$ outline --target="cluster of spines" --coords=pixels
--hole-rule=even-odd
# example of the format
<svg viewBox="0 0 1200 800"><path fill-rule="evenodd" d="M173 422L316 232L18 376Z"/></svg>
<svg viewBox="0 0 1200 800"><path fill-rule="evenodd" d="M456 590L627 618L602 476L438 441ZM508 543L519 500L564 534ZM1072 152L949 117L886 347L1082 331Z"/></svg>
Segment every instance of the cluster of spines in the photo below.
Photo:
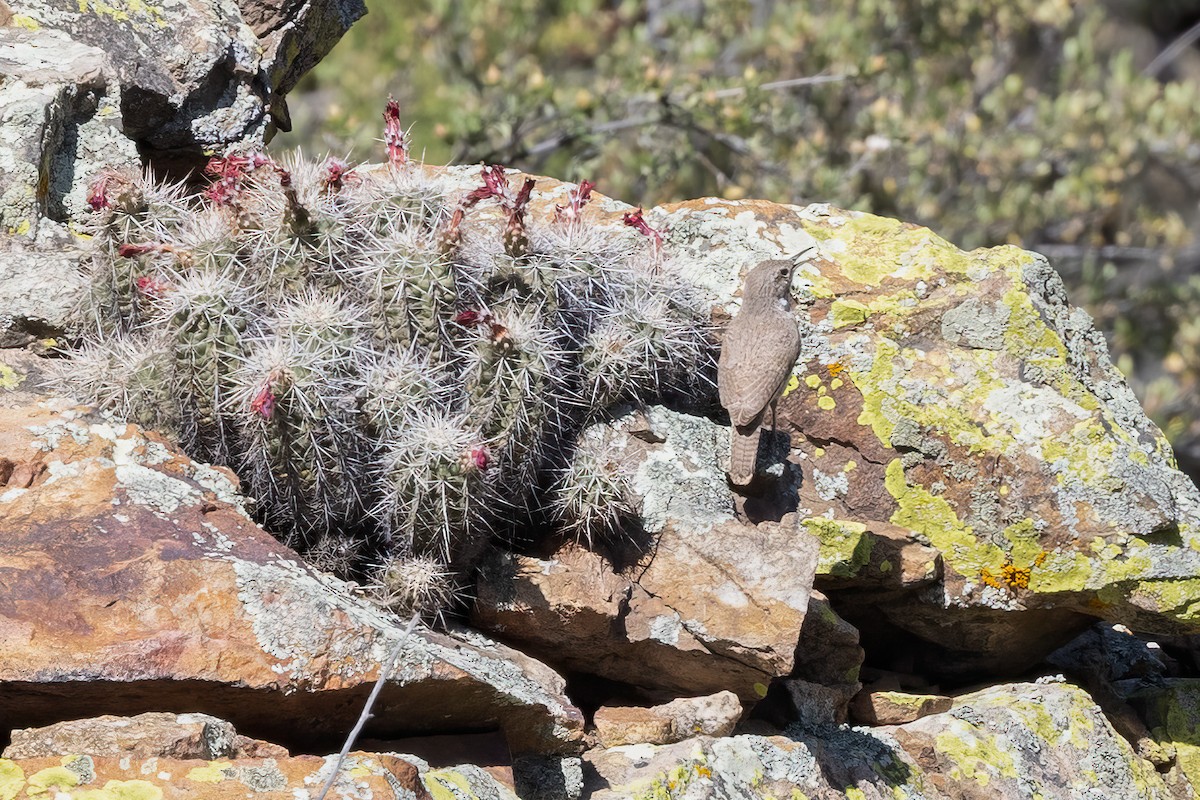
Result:
<svg viewBox="0 0 1200 800"><path fill-rule="evenodd" d="M139 422L174 429L195 456L236 467L246 477L267 521L295 547L343 564L363 548L330 546L336 530L373 531L370 549L394 575L409 574L397 566L416 560L431 575L461 566L480 541L514 508L553 501L568 528L584 540L615 534L625 518L626 492L598 481L574 440L584 424L616 401L648 398L703 375L709 355L706 324L679 280L655 280L663 266L659 239L637 212L625 221L652 241L601 234L584 222L592 186L584 181L549 220L530 220L531 178L514 187L501 167L484 168L480 187L455 201L435 177L408 161L406 139L388 114L389 166L368 173L336 160L283 165L262 154L235 154L210 162L208 187L200 194L118 172L101 174L90 194L97 234L91 310L95 333L64 375L77 389ZM479 205L495 203L503 230L474 222ZM584 489L564 492L563 475L589 477ZM589 510L616 497L625 505Z"/></svg>

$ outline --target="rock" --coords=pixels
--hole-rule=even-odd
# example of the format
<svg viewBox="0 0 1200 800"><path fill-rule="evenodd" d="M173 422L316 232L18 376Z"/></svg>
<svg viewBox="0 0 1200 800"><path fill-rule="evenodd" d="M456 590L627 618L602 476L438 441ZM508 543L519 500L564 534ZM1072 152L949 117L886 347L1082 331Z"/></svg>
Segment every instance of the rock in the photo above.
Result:
<svg viewBox="0 0 1200 800"><path fill-rule="evenodd" d="M627 570L617 573L603 556L569 544L547 559L498 553L481 572L471 621L557 666L676 695L696 695L731 690L746 702L763 697L770 681L792 671L798 637L804 621L816 555L816 541L794 526L773 523L747 524L733 519L732 502L713 448L720 429L703 419L653 407L646 417L631 412L610 423L618 433L648 425L653 435L625 435L619 448L628 451L645 530L655 536L654 549Z"/></svg>
<svg viewBox="0 0 1200 800"><path fill-rule="evenodd" d="M583 790L583 778L582 759L578 757L525 756L515 759L513 767L516 794L523 800L580 800Z"/></svg>
<svg viewBox="0 0 1200 800"><path fill-rule="evenodd" d="M1140 721L1144 721L1143 732L1150 741L1148 746L1142 742L1137 742L1139 748L1147 751L1148 755L1157 755L1164 768L1173 765L1166 778L1177 786L1200 787L1200 745L1196 733L1200 728L1200 678L1170 678L1163 680L1148 681L1137 679L1129 679L1116 684L1121 697L1137 711ZM1195 797L1194 793L1177 790L1179 797Z"/></svg>
<svg viewBox="0 0 1200 800"><path fill-rule="evenodd" d="M1047 657L1047 663L1082 679L1098 683L1106 683L1134 678L1160 679L1169 673L1168 658L1159 644L1134 635L1124 626L1097 623L1082 634Z"/></svg>
<svg viewBox="0 0 1200 800"><path fill-rule="evenodd" d="M56 31L83 45L102 50L107 55L125 107L137 110L121 119L125 134L161 167L174 158L194 164L207 152L224 152L228 147L260 148L269 138L277 121L287 125L282 98L365 10L361 0L300 0L284 3L245 2L247 17L232 0L209 3L187 2L168 5L140 4L121 9L103 5L82 5L64 0L10 0L11 10L24 26Z"/></svg>
<svg viewBox="0 0 1200 800"><path fill-rule="evenodd" d="M952 710L896 727L878 729L892 736L948 797L988 797L1003 800L1037 796L1049 800L1085 797L1167 799L1174 795L1151 763L1138 757L1125 739L1119 736L1087 694L1077 687L1060 683L1000 685L956 698Z"/></svg>
<svg viewBox="0 0 1200 800"><path fill-rule="evenodd" d="M723 692L706 697L682 698L655 707L603 706L595 712L594 721L599 742L604 747L632 744L669 744L699 735L719 737L731 734L743 712L741 703L733 692Z"/></svg>
<svg viewBox="0 0 1200 800"><path fill-rule="evenodd" d="M924 228L820 205L798 208L755 202L706 199L662 207L646 215L653 225L667 228L666 250L689 261L695 281L708 292L718 318L735 306L739 276L755 262L817 245L817 255L799 269L796 281L805 346L790 390L779 405L779 420L791 436L798 514L811 529L841 528L839 536L826 536L818 588L828 592L842 615L874 642L919 636L919 669L962 678L1027 669L1098 617L1154 634L1195 632L1200 575L1200 491L1174 467L1167 442L1141 410L1086 314L1069 306L1061 281L1042 257L1009 246L962 253ZM898 537L928 550L911 552L906 565L875 555L875 548L896 548Z"/></svg>
<svg viewBox="0 0 1200 800"><path fill-rule="evenodd" d="M898 797L933 800L945 798L920 771L911 757L888 738L849 729L834 729L824 735L795 737L744 735L721 738L699 737L667 746L635 745L593 750L585 754L585 796L593 800L621 800L678 797L693 800L734 800L805 797L818 800L853 797L863 800L893 800Z"/></svg>
<svg viewBox="0 0 1200 800"><path fill-rule="evenodd" d="M63 336L73 326L73 313L86 283L79 266L85 254L73 246L59 247L44 247L13 237L0 243L0 348L24 347L41 339ZM11 353L4 353L4 358L11 359Z"/></svg>
<svg viewBox="0 0 1200 800"><path fill-rule="evenodd" d="M923 717L948 711L953 706L953 699L945 696L913 694L891 691L864 691L855 696L850 706L850 711L855 721L861 724L872 725L898 725L914 721Z"/></svg>
<svg viewBox="0 0 1200 800"><path fill-rule="evenodd" d="M27 485L0 486L0 509L7 531L0 548L0 641L9 655L0 663L0 716L13 726L28 727L108 713L130 714L183 706L228 720L245 733L299 749L336 748L354 722L383 661L402 633L396 621L353 594L350 586L311 569L247 518L229 472L192 462L157 436L58 401L0 409L0 457L29 467ZM397 672L382 692L365 735L381 738L463 730L502 730L513 752L568 753L579 750L584 719L564 695L564 680L544 665L471 631L449 634L419 629L405 644Z"/></svg>
<svg viewBox="0 0 1200 800"><path fill-rule="evenodd" d="M243 800L248 797L279 798L315 797L327 780L336 758L307 755L260 759L243 758L207 760L164 757L98 756L78 754L70 756L11 760L0 759L0 789L5 797L87 797L96 800L160 800L164 798L201 797L214 800ZM515 800L517 796L478 767L467 765L433 770L417 758L355 751L348 755L328 797L372 797L378 800L429 800L452 797L468 800Z"/></svg>
<svg viewBox="0 0 1200 800"><path fill-rule="evenodd" d="M795 719L810 727L846 721L848 703L860 690L859 674L865 654L859 643L859 632L835 612L824 594L813 590L796 651L796 662L792 674L782 682L791 700Z"/></svg>
<svg viewBox="0 0 1200 800"><path fill-rule="evenodd" d="M3 758L18 760L85 753L91 756L110 756L127 755L137 758L163 757L180 759L271 758L288 757L287 750L277 745L239 735L230 723L205 714L175 714L160 712L151 712L129 717L107 716L59 723L41 728L19 729L11 731L9 746L3 751Z"/></svg>
<svg viewBox="0 0 1200 800"><path fill-rule="evenodd" d="M135 144L122 133L120 112L122 95L105 52L54 30L0 27L0 72L4 113L0 119L0 230L29 240L38 237L44 219L65 223L83 212L86 180L103 165L141 167ZM0 301L0 316L8 311ZM45 277L59 281L51 271ZM6 285L2 294L13 292Z"/></svg>

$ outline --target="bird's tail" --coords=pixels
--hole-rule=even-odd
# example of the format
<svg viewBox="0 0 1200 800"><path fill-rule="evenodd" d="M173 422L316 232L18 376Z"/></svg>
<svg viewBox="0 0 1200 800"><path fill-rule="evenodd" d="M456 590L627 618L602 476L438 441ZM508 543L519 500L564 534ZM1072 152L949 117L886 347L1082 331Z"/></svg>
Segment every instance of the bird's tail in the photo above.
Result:
<svg viewBox="0 0 1200 800"><path fill-rule="evenodd" d="M734 485L743 486L748 484L754 479L761 427L758 423L746 426L734 426L731 431L731 446L729 476L730 480Z"/></svg>

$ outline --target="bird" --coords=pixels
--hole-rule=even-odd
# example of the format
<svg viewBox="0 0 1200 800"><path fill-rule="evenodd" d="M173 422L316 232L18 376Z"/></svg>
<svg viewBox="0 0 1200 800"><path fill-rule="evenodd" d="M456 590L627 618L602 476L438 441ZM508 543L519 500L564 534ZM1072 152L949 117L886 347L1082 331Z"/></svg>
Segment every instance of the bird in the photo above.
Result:
<svg viewBox="0 0 1200 800"><path fill-rule="evenodd" d="M801 350L801 340L793 309L791 285L797 264L810 252L811 248L787 260L766 260L753 267L745 276L741 309L726 328L718 363L718 393L721 404L728 413L732 424L729 478L732 484L743 487L754 479L761 428L768 407L772 412L772 427L775 423L775 404L783 393Z"/></svg>

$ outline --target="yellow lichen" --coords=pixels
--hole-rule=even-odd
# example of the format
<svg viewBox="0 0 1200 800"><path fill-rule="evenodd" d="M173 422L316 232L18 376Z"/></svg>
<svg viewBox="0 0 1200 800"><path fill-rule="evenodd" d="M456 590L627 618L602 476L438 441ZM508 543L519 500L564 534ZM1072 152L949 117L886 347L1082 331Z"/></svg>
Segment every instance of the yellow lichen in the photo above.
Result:
<svg viewBox="0 0 1200 800"><path fill-rule="evenodd" d="M0 389L14 390L25 380L26 376L16 372L13 368L0 361Z"/></svg>
<svg viewBox="0 0 1200 800"><path fill-rule="evenodd" d="M31 775L28 780L27 794L31 795L42 794L55 790L71 789L79 784L79 775L63 766L46 768Z"/></svg>
<svg viewBox="0 0 1200 800"><path fill-rule="evenodd" d="M71 800L162 800L163 792L161 788L147 781L141 780L108 780L103 787L98 789L78 790L71 793Z"/></svg>
<svg viewBox="0 0 1200 800"><path fill-rule="evenodd" d="M23 769L14 761L7 759L0 759L0 800L13 800L25 785L25 777Z"/></svg>

